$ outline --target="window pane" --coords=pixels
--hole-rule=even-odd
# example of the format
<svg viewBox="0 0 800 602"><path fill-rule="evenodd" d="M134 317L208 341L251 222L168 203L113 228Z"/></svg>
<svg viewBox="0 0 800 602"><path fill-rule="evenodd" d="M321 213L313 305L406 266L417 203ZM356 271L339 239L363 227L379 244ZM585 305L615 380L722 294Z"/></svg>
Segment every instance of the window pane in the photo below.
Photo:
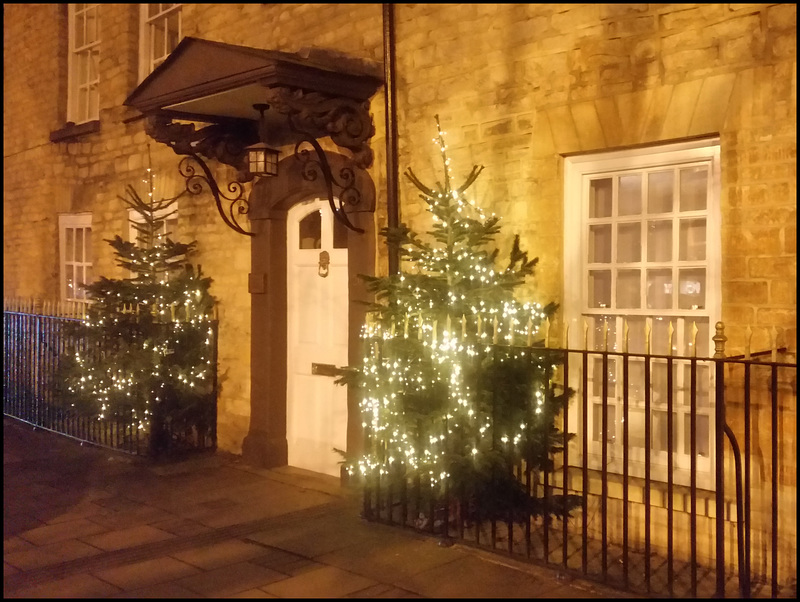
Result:
<svg viewBox="0 0 800 602"><path fill-rule="evenodd" d="M617 229L617 262L637 262L641 260L641 224L637 222L635 223L628 223L618 224Z"/></svg>
<svg viewBox="0 0 800 602"><path fill-rule="evenodd" d="M593 404L593 441L602 442L602 404ZM606 442L611 443L615 441L616 437L615 419L616 415L616 407L608 404L606 413L607 417L607 427Z"/></svg>
<svg viewBox="0 0 800 602"><path fill-rule="evenodd" d="M678 305L680 309L703 309L705 306L705 269L699 268L697 269L685 269L679 270L679 303Z"/></svg>
<svg viewBox="0 0 800 602"><path fill-rule="evenodd" d="M652 269L647 271L647 284L646 289L647 307L651 309L672 309L672 296L673 286L671 269Z"/></svg>
<svg viewBox="0 0 800 602"><path fill-rule="evenodd" d="M669 327L671 323L673 327L673 336L672 351L677 353L677 346L675 340L676 335L674 331L676 327L674 319L657 316L652 319L651 346L651 352L654 354L665 354L669 353Z"/></svg>
<svg viewBox="0 0 800 602"><path fill-rule="evenodd" d="M668 428L668 416L667 412L657 411L652 412L652 448L656 451L667 451L668 447L668 440L667 436ZM673 436L672 443L672 450L674 453L677 449L676 427L677 419L676 415L673 411L671 428Z"/></svg>
<svg viewBox="0 0 800 602"><path fill-rule="evenodd" d="M65 260L69 262L74 261L74 228L65 228Z"/></svg>
<svg viewBox="0 0 800 602"><path fill-rule="evenodd" d="M611 306L611 272L608 270L593 270L589 272L589 303L590 307L601 308L607 308Z"/></svg>
<svg viewBox="0 0 800 602"><path fill-rule="evenodd" d="M73 18L74 34L74 42L72 50L82 47L85 43L86 37L85 37L83 13L79 13L76 4L76 10Z"/></svg>
<svg viewBox="0 0 800 602"><path fill-rule="evenodd" d="M589 217L593 218L606 217L611 217L612 199L612 178L604 178L606 179L592 180L590 184Z"/></svg>
<svg viewBox="0 0 800 602"><path fill-rule="evenodd" d="M67 298L75 298L75 288L74 284L75 280L74 275L74 267L71 265L67 265L65 267L66 279L66 294Z"/></svg>
<svg viewBox="0 0 800 602"><path fill-rule="evenodd" d="M643 361L630 358L628 364L628 386L629 402L643 402L645 397L644 392L644 365Z"/></svg>
<svg viewBox="0 0 800 602"><path fill-rule="evenodd" d="M153 54L153 58L160 58L165 55L166 39L162 21L157 21L152 25L151 30Z"/></svg>
<svg viewBox="0 0 800 602"><path fill-rule="evenodd" d="M88 102L89 104L88 92L86 88L81 88L78 93L78 97L77 118L79 122L83 122L88 120Z"/></svg>
<svg viewBox="0 0 800 602"><path fill-rule="evenodd" d="M173 49L174 50L179 41L180 13L178 12L172 12L167 18L167 44L166 51L168 55Z"/></svg>
<svg viewBox="0 0 800 602"><path fill-rule="evenodd" d="M620 176L619 181L618 215L622 216L627 215L636 215L641 214L642 186L642 181L640 173L635 175Z"/></svg>
<svg viewBox="0 0 800 602"><path fill-rule="evenodd" d="M658 221L648 221L647 248L647 260L651 262L660 262L671 261L672 257L672 220L660 220Z"/></svg>
<svg viewBox="0 0 800 602"><path fill-rule="evenodd" d="M704 260L706 256L706 219L685 219L680 221L680 232L679 259L692 261L699 260Z"/></svg>
<svg viewBox="0 0 800 602"><path fill-rule="evenodd" d="M86 83L91 83L97 81L99 78L98 61L99 63L99 52L96 48L87 53L87 76Z"/></svg>
<svg viewBox="0 0 800 602"><path fill-rule="evenodd" d="M92 228L84 228L84 235L85 263L91 263L93 259L92 254Z"/></svg>
<svg viewBox="0 0 800 602"><path fill-rule="evenodd" d="M642 317L627 317L628 331L628 350L632 353L645 353L646 323L646 318Z"/></svg>
<svg viewBox="0 0 800 602"><path fill-rule="evenodd" d="M698 330L696 337L696 346L697 348L696 357L708 357L709 353L709 325L707 319L687 319L686 324L686 331L685 338L686 342L684 350L684 354L688 356L692 356L692 324L696 325Z"/></svg>
<svg viewBox="0 0 800 602"><path fill-rule="evenodd" d="M701 457L709 457L709 416L697 413L696 418L696 433L695 437L696 447L696 454ZM691 417L687 413L684 417L684 454L691 454Z"/></svg>
<svg viewBox="0 0 800 602"><path fill-rule="evenodd" d="M592 349L600 351L606 349L606 336L608 341L607 345L609 350L616 350L616 318L613 316L595 316L588 319L590 326L590 339L589 343ZM605 333L607 328L607 336Z"/></svg>
<svg viewBox="0 0 800 602"><path fill-rule="evenodd" d="M631 409L629 412L629 442L632 447L644 448L645 442L645 418L643 410L635 410Z"/></svg>
<svg viewBox="0 0 800 602"><path fill-rule="evenodd" d="M696 382L695 386L697 405L698 408L705 408L709 407L709 398L710 370L708 365L696 362ZM682 366L684 382L683 387L685 391L682 404L688 408L691 406L691 364L689 363Z"/></svg>
<svg viewBox="0 0 800 602"><path fill-rule="evenodd" d="M77 85L85 85L89 80L89 73L90 65L89 67L90 56L89 52L86 51L76 55L76 58L78 66L77 71Z"/></svg>
<svg viewBox="0 0 800 602"><path fill-rule="evenodd" d="M97 41L98 37L97 28L97 7L88 8L85 14L86 26L86 43L88 44Z"/></svg>
<svg viewBox="0 0 800 602"><path fill-rule="evenodd" d="M74 258L76 262L83 262L83 229L78 227L75 231L75 258Z"/></svg>
<svg viewBox="0 0 800 602"><path fill-rule="evenodd" d="M706 210L706 205L707 191L708 171L707 167L694 167L680 170L680 211Z"/></svg>
<svg viewBox="0 0 800 602"><path fill-rule="evenodd" d="M619 270L617 274L617 280L616 291L617 295L616 304L616 308L621 309L637 309L641 307L640 290L641 292L640 270L627 270Z"/></svg>
<svg viewBox="0 0 800 602"><path fill-rule="evenodd" d="M654 172L648 175L648 213L658 213L671 212L673 208L673 171Z"/></svg>
<svg viewBox="0 0 800 602"><path fill-rule="evenodd" d="M313 211L300 221L299 226L299 249L317 249L321 248L321 215L319 211Z"/></svg>
<svg viewBox="0 0 800 602"><path fill-rule="evenodd" d="M668 379L668 372L666 360L653 360L652 365L651 384L653 395L652 399L654 403L662 404L666 406L668 402L668 398L670 391ZM672 386L671 391L673 398L673 402L675 402L675 395L678 384L677 379L677 365L673 361L672 370Z"/></svg>
<svg viewBox="0 0 800 602"><path fill-rule="evenodd" d="M98 86L94 85L89 89L88 96L87 119L97 119L99 115L99 90Z"/></svg>
<svg viewBox="0 0 800 602"><path fill-rule="evenodd" d="M590 254L589 259L590 263L611 263L611 225L599 225L597 226L590 226L590 233L589 250Z"/></svg>

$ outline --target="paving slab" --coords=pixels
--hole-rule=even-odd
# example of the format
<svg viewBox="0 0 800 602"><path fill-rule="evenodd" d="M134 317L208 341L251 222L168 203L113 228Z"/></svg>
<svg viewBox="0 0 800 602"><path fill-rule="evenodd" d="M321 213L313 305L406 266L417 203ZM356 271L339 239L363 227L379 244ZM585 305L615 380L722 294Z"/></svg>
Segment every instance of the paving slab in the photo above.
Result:
<svg viewBox="0 0 800 602"><path fill-rule="evenodd" d="M254 543L248 543L235 538L225 541L195 548L173 554L174 558L199 568L208 570L230 565L265 555L265 549Z"/></svg>
<svg viewBox="0 0 800 602"><path fill-rule="evenodd" d="M268 593L261 589L251 589L231 596L229 597L234 598L251 598L255 599L272 598L276 598L278 597Z"/></svg>
<svg viewBox="0 0 800 602"><path fill-rule="evenodd" d="M174 535L168 533L147 525L139 525L88 537L82 537L82 540L97 548L107 551L135 547L143 544L166 540L174 537Z"/></svg>
<svg viewBox="0 0 800 602"><path fill-rule="evenodd" d="M34 528L23 532L19 534L20 537L34 544L39 545L49 544L76 538L85 537L105 532L107 532L107 529L98 524L86 519L78 519L62 522L52 525L46 525Z"/></svg>
<svg viewBox="0 0 800 602"><path fill-rule="evenodd" d="M215 598L227 597L277 581L286 579L285 575L264 567L247 562L242 562L203 572L197 575L175 581L179 585L196 592L206 597Z"/></svg>
<svg viewBox="0 0 800 602"><path fill-rule="evenodd" d="M18 569L25 571L56 565L80 558L84 558L100 554L101 550L85 542L74 539L62 540L48 545L36 546L26 550L4 554L4 561Z"/></svg>
<svg viewBox="0 0 800 602"><path fill-rule="evenodd" d="M154 559L148 560L94 572L95 576L124 590L141 589L176 580L201 573L201 569L167 556Z"/></svg>
<svg viewBox="0 0 800 602"><path fill-rule="evenodd" d="M26 598L102 598L111 596L121 592L119 588L88 574L78 574L63 579L35 585L16 591L13 597Z"/></svg>
<svg viewBox="0 0 800 602"><path fill-rule="evenodd" d="M198 593L183 587L173 582L169 582L141 588L128 590L110 597L115 598L155 599L191 598L201 598L205 597Z"/></svg>
<svg viewBox="0 0 800 602"><path fill-rule="evenodd" d="M314 570L308 571L296 576L284 579L262 587L266 592L282 598L336 598L343 597L376 585L375 581L359 575L331 566L322 566Z"/></svg>
<svg viewBox="0 0 800 602"><path fill-rule="evenodd" d="M343 486L337 478L289 467L268 470L249 466L230 453L207 454L194 459L155 463L78 443L53 433L37 430L6 417L4 423L4 597L159 598L203 598L336 597L371 598L458 597L626 597L616 590L584 588L583 582L559 579L557 572L525 563L499 560L496 555L461 544L441 546L438 538L361 519L359 492Z"/></svg>

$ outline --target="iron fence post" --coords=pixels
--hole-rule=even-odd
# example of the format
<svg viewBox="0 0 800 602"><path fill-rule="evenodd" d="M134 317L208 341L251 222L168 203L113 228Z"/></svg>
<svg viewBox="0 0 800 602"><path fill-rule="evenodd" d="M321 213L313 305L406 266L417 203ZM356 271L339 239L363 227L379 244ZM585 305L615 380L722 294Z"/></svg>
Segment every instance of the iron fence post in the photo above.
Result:
<svg viewBox="0 0 800 602"><path fill-rule="evenodd" d="M715 324L716 334L712 339L715 345L715 351L714 355L716 379L715 390L715 488L716 510L716 597L725 597L725 588L724 509L724 440L725 418L724 395L724 361L725 353L724 348L727 338L724 334L724 324L720 321Z"/></svg>

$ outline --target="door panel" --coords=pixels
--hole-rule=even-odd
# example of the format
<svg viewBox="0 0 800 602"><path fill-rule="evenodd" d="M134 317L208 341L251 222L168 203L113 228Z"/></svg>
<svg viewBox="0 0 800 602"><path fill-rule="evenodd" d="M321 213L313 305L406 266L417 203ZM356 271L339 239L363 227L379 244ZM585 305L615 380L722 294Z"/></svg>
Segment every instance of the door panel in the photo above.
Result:
<svg viewBox="0 0 800 602"><path fill-rule="evenodd" d="M312 363L345 366L348 360L348 288L347 249L334 249L333 244L333 216L326 201L317 200L296 205L289 212L287 220L287 336L287 436L289 465L339 477L341 456L332 449L346 450L347 411L346 388L334 384L335 376L312 373ZM321 255L324 251L330 260L327 266L321 266ZM318 224L321 232L310 231L309 224ZM321 220L307 219L314 212L320 213ZM320 238L320 245L310 243L318 234Z"/></svg>

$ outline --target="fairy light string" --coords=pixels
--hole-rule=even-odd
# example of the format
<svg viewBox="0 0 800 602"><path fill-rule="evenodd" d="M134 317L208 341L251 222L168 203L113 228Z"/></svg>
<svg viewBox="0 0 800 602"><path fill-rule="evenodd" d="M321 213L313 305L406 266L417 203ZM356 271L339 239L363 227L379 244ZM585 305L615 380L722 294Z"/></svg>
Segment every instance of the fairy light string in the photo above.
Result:
<svg viewBox="0 0 800 602"><path fill-rule="evenodd" d="M475 165L461 186L453 186L452 166L440 121L436 115L437 135L433 139L442 160L443 180L434 187L423 184L409 168L404 174L420 193L432 218L432 226L424 238L402 223L395 232L383 231L399 243L402 261L400 273L366 280L376 299L361 332L365 352L360 366L352 370L361 391L360 408L367 447L364 454L347 464L351 475L409 478L418 477L436 490L454 479L453 470L467 470L484 464L499 452L511 460L529 455L535 438L551 430L556 405L562 402L552 395L551 375L556 366L542 343L542 325L553 316L557 305L517 301L513 290L533 274L537 259L529 259L515 238L507 268L498 268L498 250L489 248L499 230L499 216L485 214L466 194L484 167Z"/></svg>
<svg viewBox="0 0 800 602"><path fill-rule="evenodd" d="M203 275L201 269L185 262L196 250L196 241L185 243L175 241L165 225L175 216L175 203L178 198L156 198L156 176L149 161L142 180L147 194L140 195L136 187L129 185L120 199L141 218L131 222L135 240L127 241L118 235L106 241L114 250L117 262L131 277L114 279L103 277L86 286L89 303L85 317L77 331L78 339L87 342L76 347L72 356L74 367L67 376L67 391L72 405L91 412L100 420L130 418L138 431L150 432L156 403L168 412L188 414L200 407L203 399L211 393L214 380L214 299L209 292L211 279ZM206 403L214 412L215 403Z"/></svg>

